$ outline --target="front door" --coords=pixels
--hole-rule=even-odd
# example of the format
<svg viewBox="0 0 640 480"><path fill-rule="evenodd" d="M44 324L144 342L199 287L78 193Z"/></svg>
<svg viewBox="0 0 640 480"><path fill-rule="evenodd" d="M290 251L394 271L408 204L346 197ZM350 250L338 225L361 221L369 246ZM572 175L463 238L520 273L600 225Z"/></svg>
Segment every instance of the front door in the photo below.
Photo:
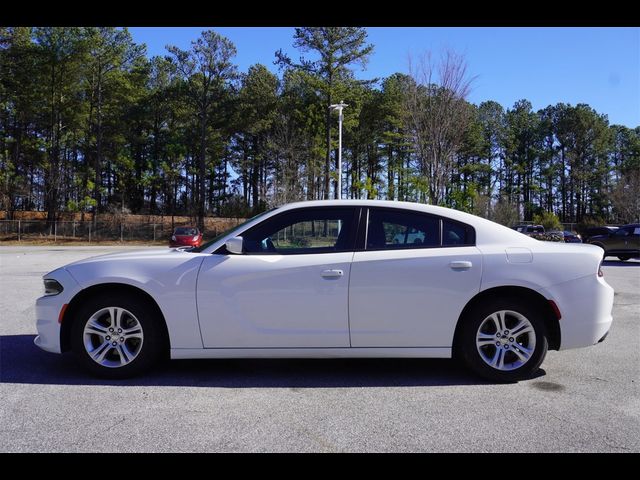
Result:
<svg viewBox="0 0 640 480"><path fill-rule="evenodd" d="M200 326L205 348L309 348L349 347L348 306L348 288L358 209L349 207L321 208L308 207L285 212L269 218L242 234L245 253L238 255L223 252L215 253L204 260L198 277L197 300Z"/></svg>

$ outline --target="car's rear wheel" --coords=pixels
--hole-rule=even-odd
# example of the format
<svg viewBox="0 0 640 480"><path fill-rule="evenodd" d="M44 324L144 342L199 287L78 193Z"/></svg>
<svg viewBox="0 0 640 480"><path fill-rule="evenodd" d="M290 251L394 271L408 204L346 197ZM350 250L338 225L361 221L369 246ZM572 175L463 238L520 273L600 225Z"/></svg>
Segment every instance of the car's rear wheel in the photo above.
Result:
<svg viewBox="0 0 640 480"><path fill-rule="evenodd" d="M71 344L73 352L84 367L95 375L108 378L125 378L137 375L151 368L160 358L164 344L161 330L152 315L154 309L144 301L131 295L105 293L88 299L77 311L71 333Z"/></svg>
<svg viewBox="0 0 640 480"><path fill-rule="evenodd" d="M495 299L473 309L465 316L458 343L459 351L465 363L478 374L489 380L508 383L529 378L539 368L545 357L548 349L547 331L540 314L532 307L516 300Z"/></svg>

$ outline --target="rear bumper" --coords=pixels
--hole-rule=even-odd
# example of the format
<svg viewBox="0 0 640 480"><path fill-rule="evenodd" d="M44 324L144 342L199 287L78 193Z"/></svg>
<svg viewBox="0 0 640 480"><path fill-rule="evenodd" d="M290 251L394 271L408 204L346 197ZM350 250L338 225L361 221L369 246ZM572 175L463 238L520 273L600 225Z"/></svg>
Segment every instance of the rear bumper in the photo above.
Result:
<svg viewBox="0 0 640 480"><path fill-rule="evenodd" d="M559 307L562 317L559 321L561 332L561 341L560 350L590 346L600 342L604 339L612 324L612 314L614 295L614 289L601 278L593 275L579 279L552 286L547 289L548 298L554 300Z"/></svg>

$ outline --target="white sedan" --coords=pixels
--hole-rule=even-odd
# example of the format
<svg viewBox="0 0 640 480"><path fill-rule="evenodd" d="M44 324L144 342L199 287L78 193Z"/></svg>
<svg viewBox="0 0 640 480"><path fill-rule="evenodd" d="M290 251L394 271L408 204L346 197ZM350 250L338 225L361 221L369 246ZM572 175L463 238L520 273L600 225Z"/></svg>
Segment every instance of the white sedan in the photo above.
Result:
<svg viewBox="0 0 640 480"><path fill-rule="evenodd" d="M592 245L542 242L482 218L446 208L403 202L337 200L294 203L267 211L194 250L166 249L104 255L69 264L44 275L45 295L36 301L37 345L46 351L59 353L71 350L90 372L114 379L140 374L165 356L176 359L199 358L285 358L385 357L460 358L475 372L494 381L510 382L529 377L541 364L548 349L560 350L594 345L605 338L612 322L613 290L601 276L602 249Z"/></svg>

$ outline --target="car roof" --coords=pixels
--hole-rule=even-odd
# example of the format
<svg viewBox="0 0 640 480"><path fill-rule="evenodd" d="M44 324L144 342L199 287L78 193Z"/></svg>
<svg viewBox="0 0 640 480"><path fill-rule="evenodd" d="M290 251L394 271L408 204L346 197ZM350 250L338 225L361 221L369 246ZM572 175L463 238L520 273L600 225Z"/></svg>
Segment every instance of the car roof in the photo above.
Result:
<svg viewBox="0 0 640 480"><path fill-rule="evenodd" d="M537 241L510 228L475 215L450 208L412 202L381 200L343 199L345 200L318 200L290 203L277 208L274 212L279 213L291 209L313 207L354 206L405 209L441 216L468 224L474 227L477 231L476 237L483 239L482 243L502 242L507 237L517 241L528 243Z"/></svg>
<svg viewBox="0 0 640 480"><path fill-rule="evenodd" d="M442 215L463 222L471 223L482 218L470 214L449 208L425 204L400 201L378 200L345 199L343 200L318 200L295 202L283 205L276 209L277 212L282 212L290 209L314 207L359 206L416 210L435 215Z"/></svg>

